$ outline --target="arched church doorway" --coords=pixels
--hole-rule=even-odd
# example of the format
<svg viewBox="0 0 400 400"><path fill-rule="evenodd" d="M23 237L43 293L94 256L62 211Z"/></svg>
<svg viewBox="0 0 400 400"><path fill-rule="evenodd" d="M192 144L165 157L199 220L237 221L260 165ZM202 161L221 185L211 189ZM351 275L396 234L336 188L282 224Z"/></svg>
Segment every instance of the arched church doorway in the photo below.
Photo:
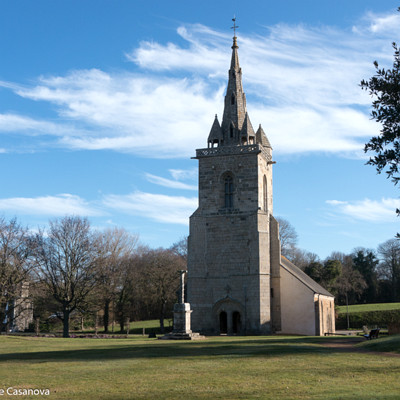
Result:
<svg viewBox="0 0 400 400"><path fill-rule="evenodd" d="M220 328L220 334L227 334L227 314L225 311L221 311L219 316Z"/></svg>
<svg viewBox="0 0 400 400"><path fill-rule="evenodd" d="M235 334L240 333L241 329L241 317L239 312L237 311L236 311L232 313L232 332Z"/></svg>

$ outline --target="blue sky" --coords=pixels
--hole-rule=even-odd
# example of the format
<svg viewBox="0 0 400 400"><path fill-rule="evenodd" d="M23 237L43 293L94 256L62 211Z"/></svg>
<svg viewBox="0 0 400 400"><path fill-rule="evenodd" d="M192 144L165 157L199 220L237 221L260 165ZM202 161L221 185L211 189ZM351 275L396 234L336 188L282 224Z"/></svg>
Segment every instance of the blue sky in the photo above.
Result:
<svg viewBox="0 0 400 400"><path fill-rule="evenodd" d="M371 100L367 93L360 90L359 83L374 73L373 61L378 60L382 66L391 66L392 58L391 42L400 38L400 15L397 1L341 0L333 2L311 1L207 1L35 0L0 1L0 164L2 179L0 195L0 214L8 218L15 216L33 230L47 225L48 220L70 214L88 216L93 226L100 229L117 226L138 234L142 243L155 247L168 246L188 234L188 218L197 206L197 160L191 160L196 148L204 148L216 112L221 119L232 42L231 17L237 16L239 53L248 112L254 127L261 123L274 149L274 214L290 221L298 233L300 247L324 257L335 251L348 252L359 246L374 248L400 231L395 209L400 206L398 189L370 166L365 166L364 143L379 131L379 126L369 118Z"/></svg>

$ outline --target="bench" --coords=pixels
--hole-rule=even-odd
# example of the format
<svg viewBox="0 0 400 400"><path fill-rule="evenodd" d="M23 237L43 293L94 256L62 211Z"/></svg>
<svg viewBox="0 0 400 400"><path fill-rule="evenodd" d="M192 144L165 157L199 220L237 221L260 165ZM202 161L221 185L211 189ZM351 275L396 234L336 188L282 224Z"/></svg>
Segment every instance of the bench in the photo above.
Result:
<svg viewBox="0 0 400 400"><path fill-rule="evenodd" d="M366 334L362 335L367 339L370 340L376 338L378 338L379 333L380 329L381 328L376 328L378 329L373 329L368 333L370 334Z"/></svg>

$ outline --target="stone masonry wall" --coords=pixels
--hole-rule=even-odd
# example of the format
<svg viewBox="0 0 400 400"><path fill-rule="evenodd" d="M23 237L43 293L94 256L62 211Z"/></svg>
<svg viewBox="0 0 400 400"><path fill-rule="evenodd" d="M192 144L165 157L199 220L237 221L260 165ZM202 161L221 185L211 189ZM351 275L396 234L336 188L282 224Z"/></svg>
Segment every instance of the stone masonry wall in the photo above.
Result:
<svg viewBox="0 0 400 400"><path fill-rule="evenodd" d="M253 153L199 158L199 207L190 219L189 253L188 260L188 298L192 308L192 330L207 333L219 333L219 312L223 311L228 313L228 331L232 325L231 318L234 312L239 312L241 320L240 328L242 333L269 333L271 329L270 302L270 261L269 210L263 210L263 178L271 182L271 172L263 153ZM224 209L224 178L228 174L233 177L234 187L233 209ZM272 204L272 183L268 183L267 190L268 204Z"/></svg>

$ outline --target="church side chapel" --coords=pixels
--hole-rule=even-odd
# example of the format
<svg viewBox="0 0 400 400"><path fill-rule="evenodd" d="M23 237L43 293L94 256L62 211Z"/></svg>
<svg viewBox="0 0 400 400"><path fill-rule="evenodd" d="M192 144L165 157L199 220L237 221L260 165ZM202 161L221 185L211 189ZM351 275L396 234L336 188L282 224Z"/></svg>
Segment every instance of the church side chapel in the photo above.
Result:
<svg viewBox="0 0 400 400"><path fill-rule="evenodd" d="M192 309L191 319L192 329L203 334L267 334L278 333L313 335L322 335L335 332L334 297L297 267L280 254L279 225L273 216L272 173L272 147L261 126L255 132L246 109L246 98L242 86L242 71L239 64L235 19L231 63L221 125L216 115L209 134L207 148L197 149L195 159L199 160L199 206L190 218L190 231L188 245L188 300Z"/></svg>

